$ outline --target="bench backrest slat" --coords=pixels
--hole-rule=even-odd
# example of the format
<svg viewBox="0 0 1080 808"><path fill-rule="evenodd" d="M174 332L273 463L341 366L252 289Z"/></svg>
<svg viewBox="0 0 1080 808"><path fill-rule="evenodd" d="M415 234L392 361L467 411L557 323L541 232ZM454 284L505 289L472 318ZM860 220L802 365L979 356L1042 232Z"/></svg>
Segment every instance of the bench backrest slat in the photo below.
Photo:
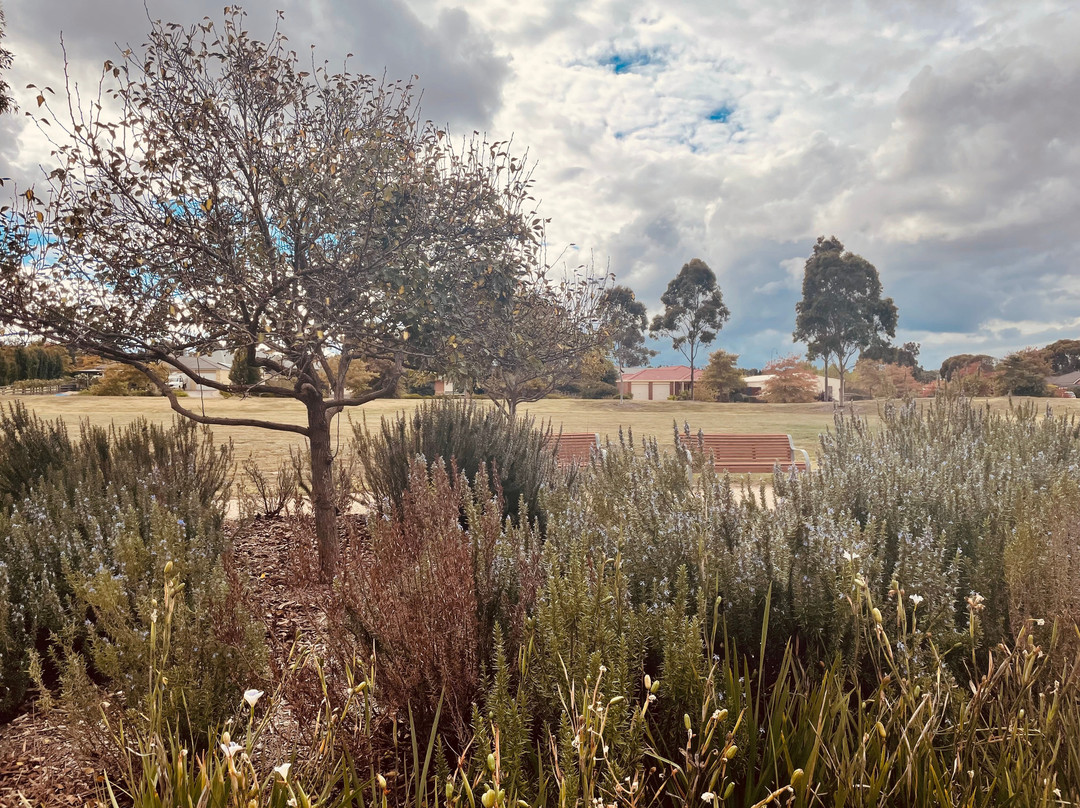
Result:
<svg viewBox="0 0 1080 808"><path fill-rule="evenodd" d="M701 452L711 460L716 469L726 469L730 471L769 471L775 463L785 467L805 468L807 464L795 460L795 451L790 436L786 434L723 434L689 435L681 434L679 440L682 448L693 453Z"/></svg>

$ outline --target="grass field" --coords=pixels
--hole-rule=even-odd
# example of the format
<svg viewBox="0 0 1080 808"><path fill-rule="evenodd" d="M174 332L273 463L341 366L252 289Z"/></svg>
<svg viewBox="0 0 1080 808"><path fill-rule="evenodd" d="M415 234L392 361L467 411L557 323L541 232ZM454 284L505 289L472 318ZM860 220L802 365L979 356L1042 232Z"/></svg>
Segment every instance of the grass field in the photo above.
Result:
<svg viewBox="0 0 1080 808"><path fill-rule="evenodd" d="M806 449L813 458L818 445L818 435L832 427L835 407L830 403L775 405L659 401L643 402L608 400L547 399L526 407L530 414L568 432L596 432L616 439L620 427L632 429L635 439L654 435L663 447L672 445L672 423L689 423L692 431L751 433L776 432L791 434L796 447ZM61 396L0 396L0 406L19 400L44 419L62 418L73 431L82 420L99 425L123 425L141 417L160 423L171 422L173 414L164 398ZM302 438L291 433L246 427L217 427L212 428L218 440L232 439L238 460L253 456L262 468L275 469L293 446L302 446ZM247 399L214 399L204 401L207 415L259 418L297 424L304 423L304 410L297 403L265 398ZM378 400L350 411L348 418L375 426L381 417L413 408L419 403L416 399ZM1058 412L1080 413L1080 399L1035 399L1039 407L1049 404ZM858 402L851 406L874 424L881 402ZM348 421L342 421L340 432L342 444L352 436ZM1008 399L989 399L994 409L1008 408ZM184 403L198 411L201 403L193 398Z"/></svg>

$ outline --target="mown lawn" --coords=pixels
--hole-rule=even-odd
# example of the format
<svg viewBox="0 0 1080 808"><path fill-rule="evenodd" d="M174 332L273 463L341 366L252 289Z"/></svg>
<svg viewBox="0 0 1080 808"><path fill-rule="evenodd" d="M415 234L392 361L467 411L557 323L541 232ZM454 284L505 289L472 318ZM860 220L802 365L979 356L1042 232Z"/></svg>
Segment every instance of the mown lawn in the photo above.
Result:
<svg viewBox="0 0 1080 808"><path fill-rule="evenodd" d="M753 433L780 432L792 435L796 447L806 449L813 458L818 445L818 436L833 425L834 405L821 403L780 405L658 401L646 402L607 400L547 399L528 406L525 411L568 432L596 432L617 439L620 427L632 430L636 441L647 436L656 437L663 447L672 446L672 425L688 423L692 431ZM98 397L79 395L0 397L0 406L18 400L46 419L62 418L75 431L81 421L107 426L111 421L121 426L141 417L158 422L170 422L173 414L164 398ZM232 439L238 460L254 456L262 467L273 470L303 438L291 433L244 427L217 427L212 428L217 439ZM297 403L265 398L245 399L206 399L203 403L193 396L184 403L208 415L259 418L294 424L304 423L304 410ZM377 425L380 418L416 407L418 399L390 399L371 402L348 413L352 421ZM1070 411L1080 414L1080 400L1056 399L1033 399L1037 407L1052 406L1056 412ZM858 402L851 406L875 424L881 402ZM348 420L341 422L340 433L342 444L352 436ZM1008 408L1008 399L987 399L994 409Z"/></svg>

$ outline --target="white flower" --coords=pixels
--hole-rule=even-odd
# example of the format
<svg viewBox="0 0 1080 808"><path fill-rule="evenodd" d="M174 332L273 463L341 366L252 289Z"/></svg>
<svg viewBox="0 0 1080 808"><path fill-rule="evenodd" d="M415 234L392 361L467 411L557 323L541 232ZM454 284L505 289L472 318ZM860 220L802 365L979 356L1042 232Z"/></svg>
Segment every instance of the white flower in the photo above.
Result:
<svg viewBox="0 0 1080 808"><path fill-rule="evenodd" d="M715 793L707 791L701 794L701 799L707 803L711 803L715 801Z"/></svg>
<svg viewBox="0 0 1080 808"><path fill-rule="evenodd" d="M254 709L259 699L264 695L264 691L256 689L248 689L243 693L243 698L250 708Z"/></svg>
<svg viewBox="0 0 1080 808"><path fill-rule="evenodd" d="M858 556L857 556L849 551L843 551L843 557L846 561L851 562L857 560Z"/></svg>
<svg viewBox="0 0 1080 808"><path fill-rule="evenodd" d="M230 741L227 743L223 742L219 745L226 758L231 759L235 754L243 749L243 747L235 742Z"/></svg>
<svg viewBox="0 0 1080 808"><path fill-rule="evenodd" d="M1034 620L1035 624L1041 627L1045 625L1046 621L1042 618L1039 618Z"/></svg>
<svg viewBox="0 0 1080 808"><path fill-rule="evenodd" d="M916 607L922 603L924 599L921 595L913 594L908 597L914 605Z"/></svg>
<svg viewBox="0 0 1080 808"><path fill-rule="evenodd" d="M291 765L291 764L287 762L273 768L274 773L280 777L282 781L287 781Z"/></svg>

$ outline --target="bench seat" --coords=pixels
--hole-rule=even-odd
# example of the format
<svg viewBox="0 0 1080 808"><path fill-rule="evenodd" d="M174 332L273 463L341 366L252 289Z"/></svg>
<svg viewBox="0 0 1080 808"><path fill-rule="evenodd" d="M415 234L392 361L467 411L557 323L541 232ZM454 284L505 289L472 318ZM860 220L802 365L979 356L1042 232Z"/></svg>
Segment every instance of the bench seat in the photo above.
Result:
<svg viewBox="0 0 1080 808"><path fill-rule="evenodd" d="M710 460L717 471L736 473L771 473L777 464L785 471L793 468L802 472L809 467L809 457L807 451L795 449L790 435L784 434L721 434L690 435L679 434L680 444L691 461L695 453L703 453L705 460Z"/></svg>
<svg viewBox="0 0 1080 808"><path fill-rule="evenodd" d="M598 433L563 433L559 435L552 435L549 441L553 442L557 441L557 463L560 468L568 468L574 466L587 465L590 461L594 452L602 452L600 438Z"/></svg>

